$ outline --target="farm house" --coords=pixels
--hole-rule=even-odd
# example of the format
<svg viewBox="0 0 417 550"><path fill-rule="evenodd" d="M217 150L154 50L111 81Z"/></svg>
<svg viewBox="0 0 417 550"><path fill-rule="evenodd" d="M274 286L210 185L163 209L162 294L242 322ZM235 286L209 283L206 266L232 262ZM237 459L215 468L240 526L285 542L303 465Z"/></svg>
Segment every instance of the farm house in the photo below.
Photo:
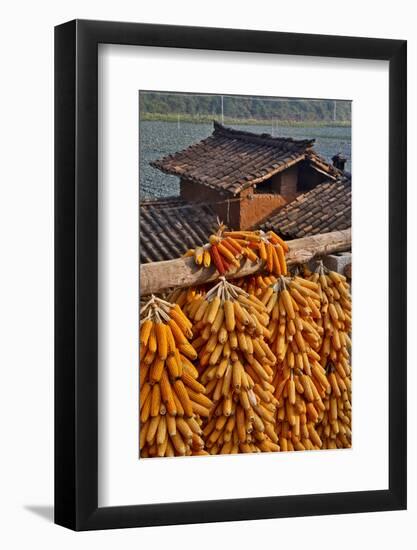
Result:
<svg viewBox="0 0 417 550"><path fill-rule="evenodd" d="M219 219L235 230L257 229L272 230L287 239L296 239L349 229L351 225L351 176L343 171L345 160L341 155L334 155L332 165L314 151L314 140L297 140L231 129L214 122L213 134L183 150L152 162L153 167L169 174L178 176L180 180L180 196L140 202L140 258L142 264L170 260L181 257L189 248L204 245L215 228ZM348 254L341 258L330 259L333 268L350 263Z"/></svg>

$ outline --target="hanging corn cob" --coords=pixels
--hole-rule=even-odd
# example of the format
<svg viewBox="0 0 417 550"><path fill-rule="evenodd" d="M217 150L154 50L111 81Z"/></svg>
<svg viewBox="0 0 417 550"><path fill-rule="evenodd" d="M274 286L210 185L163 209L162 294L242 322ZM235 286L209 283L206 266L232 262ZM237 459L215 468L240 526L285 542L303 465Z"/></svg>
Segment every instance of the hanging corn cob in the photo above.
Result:
<svg viewBox="0 0 417 550"><path fill-rule="evenodd" d="M351 301L348 283L343 275L327 270L320 261L316 271L310 276L310 280L318 285L321 301L321 317L319 322L324 334L320 352L320 362L325 371L330 387L324 400L325 408L318 431L323 442L323 448L346 448L351 446L351 377L350 354L351 342L350 338L351 324Z"/></svg>
<svg viewBox="0 0 417 550"><path fill-rule="evenodd" d="M328 377L331 382L331 390L324 400L325 410L318 426L317 431L323 442L323 449L350 448L352 435L351 430L351 406L350 377L343 379L331 368L328 368L326 372Z"/></svg>
<svg viewBox="0 0 417 550"><path fill-rule="evenodd" d="M319 352L322 330L316 323L316 319L320 317L318 286L299 277L291 278L280 276L275 284L264 290L260 298L271 318L269 326L270 333L269 340L271 348L277 359L273 381L274 395L278 402L276 431L279 436L279 444L282 451L314 449L321 448L322 442L316 430L316 424L325 409L323 399L329 386L324 370L321 365Z"/></svg>
<svg viewBox="0 0 417 550"><path fill-rule="evenodd" d="M190 249L185 253L185 257L194 257L195 265L207 267L214 265L221 276L233 269L239 268L242 259L246 258L252 262L264 262L267 271L276 275L287 274L285 255L288 250L288 244L271 230L266 233L261 230L251 231L225 231L224 224L220 224L217 232L209 237L209 242L194 249Z"/></svg>
<svg viewBox="0 0 417 550"><path fill-rule="evenodd" d="M262 274L257 275L251 275L235 280L234 283L235 284L244 290L249 294L254 295L259 298L261 297L266 289L274 284L277 280L275 276L270 274L268 275Z"/></svg>
<svg viewBox="0 0 417 550"><path fill-rule="evenodd" d="M233 268L238 268L240 265L240 260L243 255L244 247L235 239L227 237L223 235L225 228L224 224L219 222L219 227L216 233L209 237L209 242L194 249L189 249L184 255L184 257L193 257L196 265L207 268L214 265L221 276ZM253 255L253 261L257 261L257 257Z"/></svg>
<svg viewBox="0 0 417 550"><path fill-rule="evenodd" d="M206 390L197 380L198 373L191 361L197 358L197 353L189 341L192 337L191 324L178 305L153 296L141 310L140 345L140 457L193 455L206 454L202 437L202 417L207 417L213 403L204 395Z"/></svg>
<svg viewBox="0 0 417 550"><path fill-rule="evenodd" d="M206 388L205 398L209 397L214 402L208 421L203 430L207 450L211 454L220 454L279 451L278 440L274 430L274 421L276 406L276 401L273 396L271 383L275 358L264 339L269 333L268 326L269 318L264 306L256 297L248 295L245 291L231 284L221 277L220 282L203 297L194 303L189 315L193 322L193 332L196 337L192 344L198 352L200 376L199 380Z"/></svg>
<svg viewBox="0 0 417 550"><path fill-rule="evenodd" d="M287 269L285 254L289 249L287 243L272 231L265 232L261 230L255 231L236 231L224 232L225 237L233 239L242 246L242 255L253 261L261 260L265 265L266 270L270 273L277 275L287 275Z"/></svg>
<svg viewBox="0 0 417 550"><path fill-rule="evenodd" d="M194 302L204 296L206 291L204 287L190 287L185 289L181 288L172 291L168 298L168 302L178 305L186 316L188 316L188 312Z"/></svg>

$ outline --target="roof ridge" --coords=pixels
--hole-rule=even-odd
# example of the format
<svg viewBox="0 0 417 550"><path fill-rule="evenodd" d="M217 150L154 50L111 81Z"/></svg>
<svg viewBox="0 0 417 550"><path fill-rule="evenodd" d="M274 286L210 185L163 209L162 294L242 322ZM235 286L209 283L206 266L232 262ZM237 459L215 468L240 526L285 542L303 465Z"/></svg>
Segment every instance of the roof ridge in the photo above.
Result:
<svg viewBox="0 0 417 550"><path fill-rule="evenodd" d="M255 143L261 143L269 145L281 145L285 143L307 148L312 147L315 142L315 138L309 139L302 139L298 140L290 137L275 137L267 133L261 133L261 134L244 130L238 130L234 128L223 125L217 121L213 119L214 130L212 135L224 135L225 137L229 137L239 139L246 141L251 141Z"/></svg>

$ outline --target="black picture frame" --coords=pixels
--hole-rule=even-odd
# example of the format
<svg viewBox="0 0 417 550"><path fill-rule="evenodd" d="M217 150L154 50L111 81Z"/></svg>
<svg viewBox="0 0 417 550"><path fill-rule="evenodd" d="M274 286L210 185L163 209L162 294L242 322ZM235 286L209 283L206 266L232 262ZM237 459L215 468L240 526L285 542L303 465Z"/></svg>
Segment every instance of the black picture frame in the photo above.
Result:
<svg viewBox="0 0 417 550"><path fill-rule="evenodd" d="M205 28L97 21L75 20L55 27L55 523L76 530L86 530L257 519L406 509L406 41L212 28ZM389 403L389 488L384 490L286 496L112 507L98 507L98 352L97 348L98 322L98 130L98 43L165 47L380 60L389 61Z"/></svg>

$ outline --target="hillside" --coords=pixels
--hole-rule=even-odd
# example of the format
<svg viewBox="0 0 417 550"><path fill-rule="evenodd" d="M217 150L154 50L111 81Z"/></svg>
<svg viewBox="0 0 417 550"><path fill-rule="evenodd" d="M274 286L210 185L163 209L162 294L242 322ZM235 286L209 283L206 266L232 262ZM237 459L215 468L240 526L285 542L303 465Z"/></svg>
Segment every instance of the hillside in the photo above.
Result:
<svg viewBox="0 0 417 550"><path fill-rule="evenodd" d="M348 123L351 119L351 101L319 100L251 97L239 96L223 96L223 111L225 119L236 121L265 121L273 119L291 122L341 122ZM220 118L222 111L222 100L220 95L204 95L149 92L141 92L140 97L140 115L143 120L173 120L180 116L183 121L206 121Z"/></svg>

